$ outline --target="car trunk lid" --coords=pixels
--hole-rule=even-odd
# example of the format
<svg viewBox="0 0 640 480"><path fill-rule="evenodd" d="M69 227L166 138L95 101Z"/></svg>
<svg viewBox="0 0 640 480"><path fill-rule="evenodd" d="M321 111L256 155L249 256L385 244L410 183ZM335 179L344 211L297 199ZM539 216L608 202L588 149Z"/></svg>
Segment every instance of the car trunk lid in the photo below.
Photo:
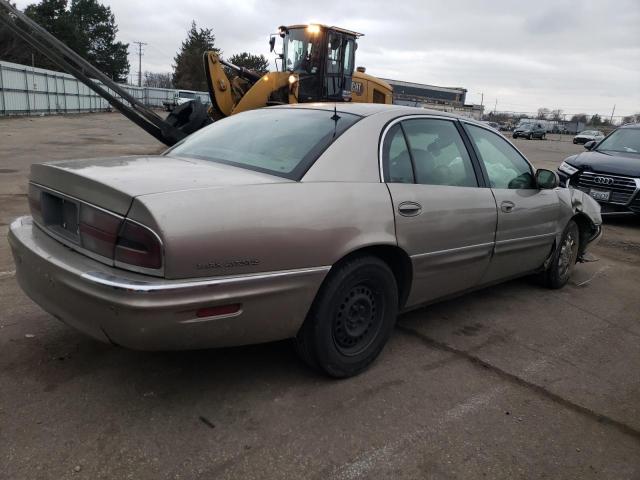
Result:
<svg viewBox="0 0 640 480"><path fill-rule="evenodd" d="M34 164L31 169L31 181L34 183L124 216L128 211L134 197L150 194L182 190L240 185L286 182L292 181L280 177L208 161L168 156L132 156L126 157L63 161L39 164Z"/></svg>

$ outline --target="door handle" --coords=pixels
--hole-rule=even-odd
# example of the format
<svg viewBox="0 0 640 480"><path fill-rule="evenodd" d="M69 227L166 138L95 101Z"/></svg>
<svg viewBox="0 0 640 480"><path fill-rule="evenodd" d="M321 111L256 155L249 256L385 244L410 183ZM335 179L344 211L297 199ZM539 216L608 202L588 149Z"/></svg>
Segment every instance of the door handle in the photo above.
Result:
<svg viewBox="0 0 640 480"><path fill-rule="evenodd" d="M515 205L513 202L509 201L504 201L502 202L501 203L501 208L502 212L507 213L508 213L512 212L515 206Z"/></svg>
<svg viewBox="0 0 640 480"><path fill-rule="evenodd" d="M398 211L400 215L405 216L415 216L420 214L422 210L422 206L415 202L406 201L408 202L403 202L398 205Z"/></svg>

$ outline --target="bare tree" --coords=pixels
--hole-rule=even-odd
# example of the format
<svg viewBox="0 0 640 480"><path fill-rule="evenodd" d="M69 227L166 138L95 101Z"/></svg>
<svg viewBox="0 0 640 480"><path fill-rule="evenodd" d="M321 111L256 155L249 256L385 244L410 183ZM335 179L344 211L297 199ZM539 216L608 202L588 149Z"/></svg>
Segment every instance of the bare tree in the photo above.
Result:
<svg viewBox="0 0 640 480"><path fill-rule="evenodd" d="M547 118L547 117L550 113L550 110L547 108L542 107L538 109L537 114L537 119L543 120Z"/></svg>
<svg viewBox="0 0 640 480"><path fill-rule="evenodd" d="M148 72L148 71L144 73L143 85L147 87L162 88L173 88L173 83L172 79L173 75L169 73Z"/></svg>

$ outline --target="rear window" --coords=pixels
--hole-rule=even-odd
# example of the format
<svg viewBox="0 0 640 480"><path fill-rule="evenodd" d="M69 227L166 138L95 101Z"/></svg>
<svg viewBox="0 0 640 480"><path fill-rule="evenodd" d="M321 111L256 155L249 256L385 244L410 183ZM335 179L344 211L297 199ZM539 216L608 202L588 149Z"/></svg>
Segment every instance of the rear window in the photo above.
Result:
<svg viewBox="0 0 640 480"><path fill-rule="evenodd" d="M356 115L326 110L279 108L275 109L259 109L231 116L217 122L191 135L167 152L168 155L194 158L222 163L292 179L299 180L318 157L335 139L362 117Z"/></svg>

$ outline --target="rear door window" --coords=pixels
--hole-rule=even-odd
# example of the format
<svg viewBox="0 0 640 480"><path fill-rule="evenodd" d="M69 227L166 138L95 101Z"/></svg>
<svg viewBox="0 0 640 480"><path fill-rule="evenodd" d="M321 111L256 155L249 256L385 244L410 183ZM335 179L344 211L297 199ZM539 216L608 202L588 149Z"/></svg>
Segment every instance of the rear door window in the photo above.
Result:
<svg viewBox="0 0 640 480"><path fill-rule="evenodd" d="M436 119L410 119L402 122L407 141L413 162L416 183L431 185L457 186L464 187L477 187L478 183L471 160L461 137L453 121Z"/></svg>
<svg viewBox="0 0 640 480"><path fill-rule="evenodd" d="M383 148L383 157L385 160L385 170L387 178L385 180L392 183L414 183L413 169L409 152L403 132L400 123L395 123L388 132L385 138Z"/></svg>

